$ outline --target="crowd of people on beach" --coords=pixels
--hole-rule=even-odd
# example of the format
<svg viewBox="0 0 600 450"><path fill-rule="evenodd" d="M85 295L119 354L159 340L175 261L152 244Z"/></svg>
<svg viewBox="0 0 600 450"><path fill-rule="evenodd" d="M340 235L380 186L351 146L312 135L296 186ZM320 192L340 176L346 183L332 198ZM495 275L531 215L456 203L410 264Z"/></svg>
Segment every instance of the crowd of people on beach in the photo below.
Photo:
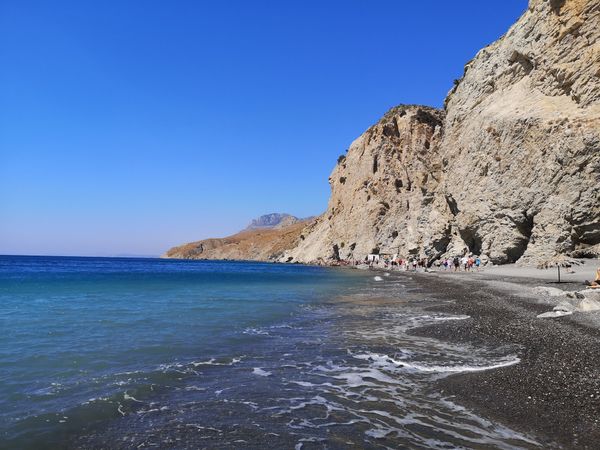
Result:
<svg viewBox="0 0 600 450"><path fill-rule="evenodd" d="M466 255L459 258L459 257L448 258L437 262L434 264L439 268L448 271L457 271L461 270L466 271L480 270L481 264L482 264L480 256L470 255Z"/></svg>
<svg viewBox="0 0 600 450"><path fill-rule="evenodd" d="M336 265L343 266L368 266L369 269L381 268L388 270L419 271L426 271L432 268L435 270L449 272L479 272L485 263L480 256L469 252L466 248L463 255L444 258L431 262L426 258L418 258L414 257L406 258L386 255L372 254L365 257L364 260L338 260ZM600 267L598 267L595 273L595 279L585 281L586 286L591 289L600 289Z"/></svg>
<svg viewBox="0 0 600 450"><path fill-rule="evenodd" d="M425 258L399 258L401 257L391 258L385 257L371 258L365 257L363 262L371 268L380 267L387 269L394 269L408 271L424 270L432 267L438 270L457 272L460 271L468 272L473 271L479 271L482 265L482 261L479 256L471 254L466 254L459 256L450 257L435 261L431 263ZM361 261L355 261L353 265L360 265Z"/></svg>

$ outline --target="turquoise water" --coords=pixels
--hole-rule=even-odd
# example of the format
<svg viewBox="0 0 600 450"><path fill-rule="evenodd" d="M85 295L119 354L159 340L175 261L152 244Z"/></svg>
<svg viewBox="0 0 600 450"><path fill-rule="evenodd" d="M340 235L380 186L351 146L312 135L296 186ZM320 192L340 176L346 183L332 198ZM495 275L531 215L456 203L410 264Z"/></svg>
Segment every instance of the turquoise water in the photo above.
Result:
<svg viewBox="0 0 600 450"><path fill-rule="evenodd" d="M28 257L1 257L0 262L0 361L2 368L0 391L0 415L2 431L9 430L8 438L15 436L14 432L44 432L66 422L64 413L93 399L117 397L128 388L137 387L125 373L151 374L165 366L212 358L232 359L245 353L247 344L243 331L276 323L290 317L302 304L328 295L357 278L339 271L266 264L196 262L149 259ZM114 408L107 408L106 416L114 416Z"/></svg>
<svg viewBox="0 0 600 450"><path fill-rule="evenodd" d="M144 259L0 256L0 448L131 448L152 446L162 448L263 448L267 442L277 448L439 446L534 447L536 442L473 414L431 389L433 379L450 373L514 364L516 355L506 350L464 348L408 335L409 327L468 317L433 316L423 312L423 301L410 278L388 277L382 283L366 272L291 265Z"/></svg>

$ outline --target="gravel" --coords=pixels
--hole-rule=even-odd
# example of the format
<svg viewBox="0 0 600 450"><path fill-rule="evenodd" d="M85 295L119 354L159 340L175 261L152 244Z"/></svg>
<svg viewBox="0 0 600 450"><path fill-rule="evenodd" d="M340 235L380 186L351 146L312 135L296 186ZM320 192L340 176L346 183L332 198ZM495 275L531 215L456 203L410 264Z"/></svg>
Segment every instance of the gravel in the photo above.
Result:
<svg viewBox="0 0 600 450"><path fill-rule="evenodd" d="M455 375L439 381L439 388L448 394L455 395L460 403L516 429L534 435L545 446L585 449L598 449L600 443L600 314L576 312L568 316L551 319L536 319L537 314L552 310L553 300L534 294L534 286L548 285L548 281L536 279L503 277L486 273L460 274L411 274L414 280L418 282L426 295L453 301L435 310L472 316L469 320L449 322L415 330L415 334L430 336L445 340L495 346L506 345L515 347L522 362L516 365L491 371ZM552 284L566 290L577 290L583 287L577 283Z"/></svg>

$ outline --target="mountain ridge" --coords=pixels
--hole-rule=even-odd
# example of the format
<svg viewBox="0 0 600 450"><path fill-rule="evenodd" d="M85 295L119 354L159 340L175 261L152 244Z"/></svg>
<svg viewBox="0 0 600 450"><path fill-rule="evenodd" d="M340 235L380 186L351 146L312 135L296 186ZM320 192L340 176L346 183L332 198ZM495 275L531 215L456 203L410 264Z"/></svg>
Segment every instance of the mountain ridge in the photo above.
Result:
<svg viewBox="0 0 600 450"><path fill-rule="evenodd" d="M257 229L281 227L294 224L300 221L305 220L286 213L270 213L268 214L262 215L255 219L253 219L243 231L247 231Z"/></svg>

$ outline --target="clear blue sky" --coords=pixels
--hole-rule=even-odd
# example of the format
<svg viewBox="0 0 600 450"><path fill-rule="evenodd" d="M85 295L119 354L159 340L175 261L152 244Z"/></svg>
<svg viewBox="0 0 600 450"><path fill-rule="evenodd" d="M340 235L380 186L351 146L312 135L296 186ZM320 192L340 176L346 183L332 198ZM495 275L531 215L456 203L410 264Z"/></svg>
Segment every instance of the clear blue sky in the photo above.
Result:
<svg viewBox="0 0 600 450"><path fill-rule="evenodd" d="M159 254L172 245L213 236L224 236L242 228L252 217L271 212L287 212L299 216L320 214L326 207L329 191L327 178L339 154L390 107L404 102L440 106L454 79L461 76L464 64L481 48L501 36L526 8L527 0L403 1L398 0L290 1L51 1L3 0L0 11L0 254L47 254L70 255Z"/></svg>

